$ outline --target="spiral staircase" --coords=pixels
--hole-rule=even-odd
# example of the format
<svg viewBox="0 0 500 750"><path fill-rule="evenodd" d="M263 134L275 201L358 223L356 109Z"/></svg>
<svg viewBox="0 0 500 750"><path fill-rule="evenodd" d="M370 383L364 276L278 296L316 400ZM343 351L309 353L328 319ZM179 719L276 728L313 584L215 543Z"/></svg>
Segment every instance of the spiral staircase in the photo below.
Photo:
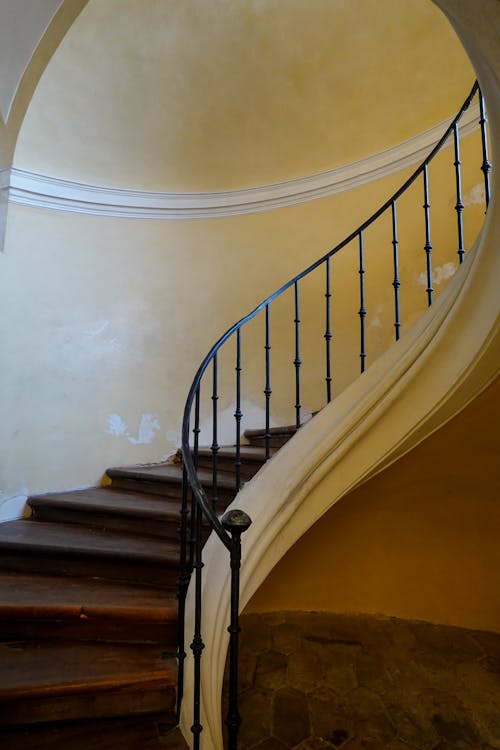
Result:
<svg viewBox="0 0 500 750"><path fill-rule="evenodd" d="M467 255L461 232L462 211L458 119L445 136L454 139L456 172L459 272L439 298L433 300L427 159L411 180L422 177L428 302L434 304L405 335L400 335L397 202L407 183L350 236L237 323L213 346L194 379L185 410L182 452L164 464L108 469L102 488L30 497L30 517L0 525L0 737L6 750L81 748L173 748L185 747L185 737L196 748L221 750L222 740L219 705L229 623L232 667L237 670L237 614L281 555L339 497L410 450L490 383L498 372L495 279L498 264L495 241L498 218L491 189L484 105L481 99L482 165L488 211L483 234ZM365 372L363 232L386 211L393 220L395 344ZM334 255L349 248L359 256L360 377L337 398L332 400L330 354L330 262ZM301 417L301 342L299 288L302 277L319 269L325 272L325 407L309 422ZM294 298L295 424L271 427L270 310L274 299L289 288ZM257 431L241 431L239 335L243 325L260 313L265 321L263 382L266 402L265 426ZM235 445L219 446L217 430L218 352L231 337L236 343ZM201 381L207 371L210 379L208 400L212 403L212 444L199 446ZM470 50L476 54L492 123L498 123L498 100L487 94L497 92L498 82L473 45ZM228 720L230 749L237 746L238 711L234 702ZM327 507L313 492L323 484L329 487ZM432 389L432 398L422 398L422 382ZM244 563L239 581L240 540ZM331 478L340 467L340 480L332 485ZM235 495L242 517L231 506ZM229 582L237 599L229 600ZM230 573L228 551L234 555ZM404 404L412 403L411 416Z"/></svg>

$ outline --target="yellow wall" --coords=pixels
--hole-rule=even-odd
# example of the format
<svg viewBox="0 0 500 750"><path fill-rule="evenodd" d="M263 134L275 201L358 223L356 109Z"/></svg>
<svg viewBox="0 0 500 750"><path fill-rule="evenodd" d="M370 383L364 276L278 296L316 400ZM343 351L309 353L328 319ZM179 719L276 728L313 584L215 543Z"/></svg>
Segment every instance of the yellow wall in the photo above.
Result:
<svg viewBox="0 0 500 750"><path fill-rule="evenodd" d="M461 413L395 464L342 499L297 542L273 570L247 606L249 612L281 610L315 610L374 613L500 631L500 547L498 541L500 526L498 447L496 432L499 416L500 380L497 380Z"/></svg>
<svg viewBox="0 0 500 750"><path fill-rule="evenodd" d="M440 122L454 111L474 77L470 63L448 22L430 0L351 0L347 2L283 0L179 0L167 3L163 0L91 0L66 36L40 81L21 133L15 159L20 168L85 182L149 190L190 191L219 190L265 184L315 173L382 151Z"/></svg>

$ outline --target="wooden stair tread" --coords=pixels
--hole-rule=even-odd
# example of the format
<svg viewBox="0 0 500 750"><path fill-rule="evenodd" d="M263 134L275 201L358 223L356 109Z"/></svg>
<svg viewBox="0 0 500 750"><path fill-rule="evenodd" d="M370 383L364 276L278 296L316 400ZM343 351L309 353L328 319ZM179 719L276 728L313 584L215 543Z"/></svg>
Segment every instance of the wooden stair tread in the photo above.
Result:
<svg viewBox="0 0 500 750"><path fill-rule="evenodd" d="M179 519L179 503L173 500L169 500L151 494L138 492L129 492L108 487L57 493L49 493L30 497L28 503L32 507L46 506L64 508L71 507L75 509L105 512L116 512L122 515L136 516L141 518L145 516L158 518L158 520Z"/></svg>
<svg viewBox="0 0 500 750"><path fill-rule="evenodd" d="M265 449L257 446L245 445L240 446L240 456L242 461L248 462L265 463L266 459ZM218 458L235 458L236 454L236 446L222 446L217 453ZM212 450L208 447L199 447L199 456L212 456Z"/></svg>
<svg viewBox="0 0 500 750"><path fill-rule="evenodd" d="M274 436L279 435L287 435L291 436L297 432L297 429L296 425L288 425L286 426L271 427L269 430L269 434ZM267 432L265 428L258 428L254 429L248 429L244 431L244 436L248 438L253 437L265 437L266 433Z"/></svg>
<svg viewBox="0 0 500 750"><path fill-rule="evenodd" d="M105 530L89 526L26 520L13 521L0 524L0 550L23 551L27 554L31 553L60 554L73 557L85 555L94 557L123 558L152 563L178 563L178 545L149 537L145 538L137 535Z"/></svg>
<svg viewBox="0 0 500 750"><path fill-rule="evenodd" d="M165 716L159 715L135 718L123 717L115 719L70 722L62 724L34 726L19 728L10 728L5 731L0 730L0 741L6 750L188 750L188 746L178 729L171 729L164 737L160 733Z"/></svg>
<svg viewBox="0 0 500 750"><path fill-rule="evenodd" d="M174 593L161 588L107 581L103 579L36 575L0 571L0 618L20 618L35 617L41 619L53 618L74 619L95 617L121 619L134 619L139 621L162 622L177 619L177 602Z"/></svg>
<svg viewBox="0 0 500 750"><path fill-rule="evenodd" d="M133 691L175 686L177 679L177 663L174 657L163 658L159 646L102 644L72 643L25 642L0 643L0 700L7 701L23 698L89 693L114 690Z"/></svg>
<svg viewBox="0 0 500 750"><path fill-rule="evenodd" d="M156 482L166 482L181 485L182 481L182 468L177 464L157 464L155 465L129 467L113 467L106 470L106 474L112 479L115 477L119 477ZM220 470L218 473L218 487L222 489L235 490L235 480L231 473ZM201 484L205 486L211 486L212 482L212 471L208 469L199 469L198 476Z"/></svg>

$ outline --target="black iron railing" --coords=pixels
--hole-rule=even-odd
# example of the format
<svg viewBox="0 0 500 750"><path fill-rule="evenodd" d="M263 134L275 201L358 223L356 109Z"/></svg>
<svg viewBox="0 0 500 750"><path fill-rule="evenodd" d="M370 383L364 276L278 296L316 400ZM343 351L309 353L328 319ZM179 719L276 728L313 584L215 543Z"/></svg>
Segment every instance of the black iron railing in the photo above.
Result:
<svg viewBox="0 0 500 750"><path fill-rule="evenodd" d="M207 526L215 532L229 553L231 573L231 600L229 661L230 681L229 713L227 719L229 750L236 750L239 719L237 699L239 575L241 550L241 535L250 526L251 520L243 511L231 510L220 518L217 511L219 472L218 462L219 442L219 353L230 339L235 340L234 393L235 491L241 488L242 442L242 357L241 330L261 312L264 316L263 371L262 378L265 411L264 426L265 459L271 456L271 401L273 393L271 375L271 307L274 301L291 287L293 292L294 404L296 428L302 425L301 407L301 345L300 284L303 279L319 269L324 269L325 279L325 356L324 360L325 402L332 400L332 257L351 243L357 243L359 258L359 352L361 374L365 371L367 363L366 338L365 231L388 211L392 224L394 321L395 341L399 340L401 333L401 285L399 267L398 200L421 175L423 180L423 262L425 266L427 305L433 302L433 283L431 227L431 207L428 166L449 139L453 138L456 194L457 238L457 251L459 262L463 262L465 251L459 121L477 94L479 99L482 164L486 209L490 199L490 173L485 108L477 82L451 124L424 161L386 202L347 237L306 269L285 284L229 329L213 346L199 367L189 392L185 407L182 428L182 445L184 476L180 531L181 541L179 591L179 702L183 692L183 664L186 657L184 627L185 602L188 585L193 574L195 603L194 632L191 647L194 665L193 746L198 750L202 728L200 717L200 692L202 655L204 647L201 629L202 599L202 548ZM207 497L198 475L201 403L201 389L204 376L210 377L211 426L211 498Z"/></svg>

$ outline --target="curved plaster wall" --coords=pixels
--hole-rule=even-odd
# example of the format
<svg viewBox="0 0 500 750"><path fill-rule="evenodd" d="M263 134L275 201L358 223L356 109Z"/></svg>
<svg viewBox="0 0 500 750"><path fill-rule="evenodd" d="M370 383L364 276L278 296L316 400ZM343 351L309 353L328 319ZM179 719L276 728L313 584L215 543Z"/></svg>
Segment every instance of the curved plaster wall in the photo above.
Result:
<svg viewBox="0 0 500 750"><path fill-rule="evenodd" d="M301 431L238 497L238 506L248 511L255 521L243 538L241 604L243 608L282 555L324 512L349 491L397 459L448 420L490 383L498 372L499 333L497 280L500 270L498 244L500 213L494 196L479 243L433 307L420 318L404 338L376 361L370 370L350 386ZM204 731L202 740L204 750L222 747L220 719L220 692L227 645L228 585L226 553L216 539L210 538L205 549L203 627L206 644L203 660L202 694ZM472 6L465 0L439 0L463 41L475 65L489 105L494 155L500 152L500 96L497 33L500 9L496 0L481 0ZM184 735L189 738L191 675L188 671L183 718ZM191 637L193 620L193 600L191 591L188 601L187 634Z"/></svg>
<svg viewBox="0 0 500 750"><path fill-rule="evenodd" d="M383 150L414 136L446 118L456 107L474 78L468 59L442 14L427 0L357 0L350 2L284 0L185 1L135 0L90 0L49 63L30 105L16 149L15 167L97 185L182 192L221 190L273 183L330 169Z"/></svg>
<svg viewBox="0 0 500 750"><path fill-rule="evenodd" d="M499 378L461 412L398 461L341 499L307 531L278 563L247 605L245 612L308 611L376 614L500 632L500 599L493 593L500 589L500 548L498 542L500 523L498 448L496 430L500 415L500 380Z"/></svg>

